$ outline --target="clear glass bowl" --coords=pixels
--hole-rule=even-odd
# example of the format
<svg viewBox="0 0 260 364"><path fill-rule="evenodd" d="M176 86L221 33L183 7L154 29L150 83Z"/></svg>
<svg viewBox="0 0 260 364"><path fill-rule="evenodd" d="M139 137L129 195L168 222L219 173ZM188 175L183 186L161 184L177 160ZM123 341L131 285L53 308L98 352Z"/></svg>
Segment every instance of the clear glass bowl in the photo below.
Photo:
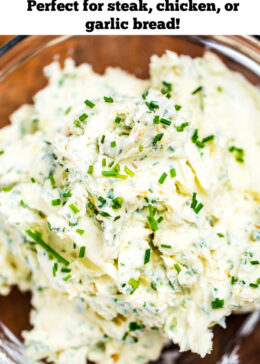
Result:
<svg viewBox="0 0 260 364"><path fill-rule="evenodd" d="M119 67L139 77L144 78L148 77L150 55L156 54L161 55L168 49L178 53L193 56L202 56L205 51L209 49L219 55L227 65L231 69L241 73L253 84L260 85L260 43L255 38L247 36L110 36L91 36L40 36L18 37L10 42L0 49L0 128L8 123L10 114L24 103L31 103L34 94L47 84L42 72L43 67L55 60L59 60L62 64L66 58L70 57L74 58L77 64L85 62L90 63L96 72L102 73L109 66ZM257 345L260 341L260 325L256 325L254 331L248 336L249 331L241 331L241 327L249 317L245 315L233 315L227 319L227 330L219 327L214 327L214 349L212 353L202 360L197 354L186 353L178 355L176 346L168 347L158 363L163 364L181 363L186 364L211 364L220 363L225 353L228 355L233 352L233 359L223 360L222 364L238 364L233 360L236 350L242 364L253 364L260 363L260 349ZM30 306L30 293L22 294L15 287L9 297L0 297L0 318L11 330L14 334L20 337L21 331L30 327L28 317Z"/></svg>

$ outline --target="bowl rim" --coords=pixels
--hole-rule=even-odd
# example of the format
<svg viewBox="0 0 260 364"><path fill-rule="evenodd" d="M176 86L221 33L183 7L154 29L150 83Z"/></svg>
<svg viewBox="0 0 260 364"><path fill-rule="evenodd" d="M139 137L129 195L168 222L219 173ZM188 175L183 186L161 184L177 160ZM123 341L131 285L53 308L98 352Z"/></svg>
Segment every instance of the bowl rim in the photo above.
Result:
<svg viewBox="0 0 260 364"><path fill-rule="evenodd" d="M260 39L250 35L208 35L204 36L196 35L163 35L163 36L183 38L193 43L196 43L202 45L208 50L212 50L234 61L243 66L256 75L259 79L259 85L260 83ZM0 48L0 82L10 73L23 62L39 53L43 49L47 48L55 44L74 37L85 37L89 35L83 35L79 36L75 35L20 35L14 37ZM124 37L124 35L117 35L117 37ZM150 35L156 37L160 37L160 35Z"/></svg>

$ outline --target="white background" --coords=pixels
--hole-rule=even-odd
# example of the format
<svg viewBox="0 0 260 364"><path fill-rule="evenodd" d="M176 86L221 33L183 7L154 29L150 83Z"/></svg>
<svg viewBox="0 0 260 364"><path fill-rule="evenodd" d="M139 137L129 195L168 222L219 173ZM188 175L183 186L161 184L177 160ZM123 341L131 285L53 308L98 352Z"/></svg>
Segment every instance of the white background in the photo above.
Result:
<svg viewBox="0 0 260 364"><path fill-rule="evenodd" d="M143 12L83 12L82 10L78 12L40 12L35 10L31 12L27 12L27 0L0 0L0 34L4 35L11 34L55 34L59 35L64 34L157 34L239 34L260 34L260 0L237 0L233 1L240 4L238 12L227 12L223 10L218 14L210 12L158 12L155 10L150 14ZM136 17L140 20L161 20L168 21L172 17L176 17L180 18L180 29L176 30L132 30L132 18ZM92 33L87 33L85 27L86 21L108 20L112 17L120 17L120 20L129 20L129 29L124 31L116 30L96 30ZM223 5L227 2L234 2L225 0L204 0L204 2L212 2L223 9ZM164 0L147 0L150 6L155 8L156 2L161 2ZM133 2L138 3L140 0L124 0L123 2ZM51 0L35 0L44 3L51 2ZM116 2L116 0L103 0L104 3L111 2ZM80 9L82 9L82 0L78 0L80 5ZM63 3L68 2L73 2L73 0L63 0ZM190 0L178 0L187 2ZM194 2L200 2L200 0L194 0ZM62 0L57 0L57 2L62 2ZM98 0L89 0L95 2Z"/></svg>

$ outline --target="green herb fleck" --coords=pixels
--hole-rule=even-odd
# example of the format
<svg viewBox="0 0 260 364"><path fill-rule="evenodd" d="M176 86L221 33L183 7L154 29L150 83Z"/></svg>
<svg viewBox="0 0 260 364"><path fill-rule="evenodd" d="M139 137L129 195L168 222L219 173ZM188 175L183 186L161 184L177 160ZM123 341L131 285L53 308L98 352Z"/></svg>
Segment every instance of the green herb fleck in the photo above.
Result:
<svg viewBox="0 0 260 364"><path fill-rule="evenodd" d="M121 122L121 118L117 116L114 121L115 123L119 124Z"/></svg>
<svg viewBox="0 0 260 364"><path fill-rule="evenodd" d="M59 199L55 199L51 201L52 205L53 206L57 206L61 204L61 200Z"/></svg>
<svg viewBox="0 0 260 364"><path fill-rule="evenodd" d="M84 234L84 230L80 229L76 229L76 233L80 235L83 235Z"/></svg>
<svg viewBox="0 0 260 364"><path fill-rule="evenodd" d="M81 246L80 249L79 254L79 258L84 258L85 254L85 248L86 250L85 246Z"/></svg>
<svg viewBox="0 0 260 364"><path fill-rule="evenodd" d="M92 166L94 165L90 165L88 169L88 172L87 173L91 175L93 174L94 167Z"/></svg>
<svg viewBox="0 0 260 364"><path fill-rule="evenodd" d="M79 212L80 211L74 204L70 204L69 206L70 208L75 214Z"/></svg>
<svg viewBox="0 0 260 364"><path fill-rule="evenodd" d="M187 122L185 122L180 125L176 127L176 131L179 132L183 132L185 127L186 127L190 124Z"/></svg>
<svg viewBox="0 0 260 364"><path fill-rule="evenodd" d="M137 331L138 330L142 330L144 327L140 325L135 322L130 322L129 325L129 332Z"/></svg>
<svg viewBox="0 0 260 364"><path fill-rule="evenodd" d="M161 247L166 249L170 249L173 247L171 245L163 244L161 244Z"/></svg>
<svg viewBox="0 0 260 364"><path fill-rule="evenodd" d="M211 302L211 305L212 309L220 309L224 307L224 299L222 299L216 298L215 300Z"/></svg>
<svg viewBox="0 0 260 364"><path fill-rule="evenodd" d="M192 93L192 95L194 95L199 92L203 90L203 86L199 86L199 87L195 89Z"/></svg>
<svg viewBox="0 0 260 364"><path fill-rule="evenodd" d="M111 148L115 148L116 146L116 142L114 141L112 141L110 145L111 145Z"/></svg>
<svg viewBox="0 0 260 364"><path fill-rule="evenodd" d="M170 126L172 122L169 120L162 118L161 117L160 122L165 125Z"/></svg>
<svg viewBox="0 0 260 364"><path fill-rule="evenodd" d="M82 113L84 114L80 115L79 120L83 122L84 121L88 118L88 115L86 113Z"/></svg>
<svg viewBox="0 0 260 364"><path fill-rule="evenodd" d="M176 177L176 172L175 168L171 168L170 171L170 175L172 178Z"/></svg>
<svg viewBox="0 0 260 364"><path fill-rule="evenodd" d="M160 184L163 184L165 181L168 175L168 174L164 172L161 176L158 181Z"/></svg>
<svg viewBox="0 0 260 364"><path fill-rule="evenodd" d="M153 140L152 144L155 146L157 143L158 142L162 140L160 139L162 139L164 134L162 133L158 134L157 134Z"/></svg>
<svg viewBox="0 0 260 364"><path fill-rule="evenodd" d="M88 99L84 101L85 104L91 108L94 108L95 106L95 104L89 100Z"/></svg>
<svg viewBox="0 0 260 364"><path fill-rule="evenodd" d="M106 177L116 177L118 174L118 172L116 171L102 171L102 175Z"/></svg>
<svg viewBox="0 0 260 364"><path fill-rule="evenodd" d="M112 97L108 97L104 96L104 101L107 103L113 103L114 101Z"/></svg>
<svg viewBox="0 0 260 364"><path fill-rule="evenodd" d="M147 264L150 260L151 249L146 249L145 254L144 260L144 264Z"/></svg>
<svg viewBox="0 0 260 364"><path fill-rule="evenodd" d="M174 264L174 266L178 274L181 272L181 268L180 268L179 264L175 263L177 264Z"/></svg>

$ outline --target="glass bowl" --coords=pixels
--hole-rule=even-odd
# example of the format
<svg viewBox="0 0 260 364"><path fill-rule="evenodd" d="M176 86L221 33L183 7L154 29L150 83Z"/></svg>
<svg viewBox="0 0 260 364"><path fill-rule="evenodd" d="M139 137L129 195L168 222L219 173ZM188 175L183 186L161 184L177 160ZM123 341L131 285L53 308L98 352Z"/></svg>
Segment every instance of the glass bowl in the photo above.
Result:
<svg viewBox="0 0 260 364"><path fill-rule="evenodd" d="M23 104L32 102L32 96L47 84L42 71L43 67L55 60L59 60L62 65L66 58L71 57L79 64L86 62L92 65L96 72L103 73L107 66L119 67L139 77L144 78L148 77L149 66L149 59L153 54L162 55L167 49L193 57L202 56L205 50L210 50L219 55L227 65L231 69L241 73L253 84L260 85L260 42L249 36L109 36L86 36L22 36L14 38L0 49L0 127L8 124L10 114ZM260 325L257 324L259 315L233 315L227 319L227 330L219 327L214 327L214 348L211 354L202 359L198 355L189 353L179 355L177 346L167 347L157 363L164 364L182 363L201 364L213 364L218 363L237 364L236 355L242 364L253 364L260 363L260 350L258 346L260 339ZM14 287L10 295L6 297L0 297L0 320L4 322L16 336L20 337L21 331L29 328L30 293L21 293Z"/></svg>

